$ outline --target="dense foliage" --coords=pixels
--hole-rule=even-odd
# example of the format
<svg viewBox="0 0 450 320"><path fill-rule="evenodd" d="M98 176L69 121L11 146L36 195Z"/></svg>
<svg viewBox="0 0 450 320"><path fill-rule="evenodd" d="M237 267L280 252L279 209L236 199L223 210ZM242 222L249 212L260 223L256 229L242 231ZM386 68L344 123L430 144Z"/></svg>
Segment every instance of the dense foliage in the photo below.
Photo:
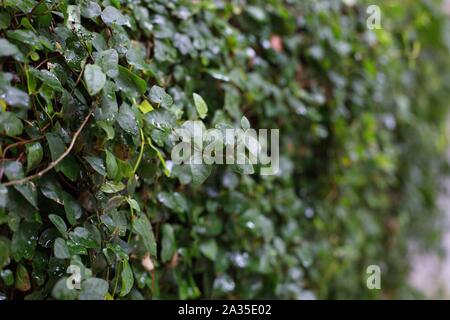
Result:
<svg viewBox="0 0 450 320"><path fill-rule="evenodd" d="M439 237L439 215L435 203L439 177L444 171L445 123L450 86L448 69L449 25L442 16L439 2L428 0L385 1L382 5L382 30L369 30L366 26L367 6L357 1L315 0L236 0L172 1L160 0L62 1L2 0L0 10L0 123L1 159L0 178L0 297L9 299L259 298L363 298L411 296L407 285L409 236L422 245L432 245ZM254 128L280 128L281 171L277 176L244 175L239 166L170 166L171 130L185 121L202 118L207 128L240 126L243 115ZM366 267L374 263L382 267L382 290L369 291L366 286ZM69 290L66 285L69 264L81 267L81 290Z"/></svg>

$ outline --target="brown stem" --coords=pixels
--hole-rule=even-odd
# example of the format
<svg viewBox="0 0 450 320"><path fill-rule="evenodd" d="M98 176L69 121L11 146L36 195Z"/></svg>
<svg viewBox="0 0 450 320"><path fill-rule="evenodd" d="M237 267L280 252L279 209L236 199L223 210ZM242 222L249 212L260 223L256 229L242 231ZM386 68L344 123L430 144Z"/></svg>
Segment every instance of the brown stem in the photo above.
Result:
<svg viewBox="0 0 450 320"><path fill-rule="evenodd" d="M88 121L92 114L93 110L90 110L88 114L78 129L73 136L71 142L69 146L64 153L60 155L57 159L49 164L49 166L33 175L21 179L9 181L2 184L5 186L19 185L25 183L34 179L42 177L46 173L52 169L66 157L71 151L75 143L77 138Z"/></svg>

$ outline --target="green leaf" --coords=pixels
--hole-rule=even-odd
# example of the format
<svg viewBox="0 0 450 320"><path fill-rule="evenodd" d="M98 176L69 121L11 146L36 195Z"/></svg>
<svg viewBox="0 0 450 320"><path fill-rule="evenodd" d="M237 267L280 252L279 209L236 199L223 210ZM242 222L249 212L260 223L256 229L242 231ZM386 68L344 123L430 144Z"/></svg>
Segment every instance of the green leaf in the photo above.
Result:
<svg viewBox="0 0 450 320"><path fill-rule="evenodd" d="M68 278L66 277L62 277L64 278L59 279L57 283L54 286L52 290L51 294L54 299L61 300L74 300L77 298L78 294L78 290L74 289L69 289L68 285L67 287L67 282Z"/></svg>
<svg viewBox="0 0 450 320"><path fill-rule="evenodd" d="M116 193L122 191L126 187L123 183L119 181L120 182L109 181L105 181L100 190L105 193Z"/></svg>
<svg viewBox="0 0 450 320"><path fill-rule="evenodd" d="M201 96L195 93L193 93L194 103L200 118L203 119L207 116L208 108L206 103Z"/></svg>
<svg viewBox="0 0 450 320"><path fill-rule="evenodd" d="M28 172L32 170L38 166L41 162L43 157L43 149L41 144L37 141L34 142L26 145L27 163L27 172Z"/></svg>
<svg viewBox="0 0 450 320"><path fill-rule="evenodd" d="M141 211L140 207L138 203L135 199L129 198L126 199L126 200L131 208L137 212L140 212Z"/></svg>
<svg viewBox="0 0 450 320"><path fill-rule="evenodd" d="M9 42L8 40L0 38L0 57L9 56L15 56L19 58L19 60L23 59L23 55L17 47L17 46Z"/></svg>
<svg viewBox="0 0 450 320"><path fill-rule="evenodd" d="M77 179L80 169L75 157L73 155L69 155L60 162L58 164L55 168L57 171L61 171L66 176L73 181ZM65 151L66 147L65 144L59 135L50 132L45 135L47 139L49 145L52 161L56 161Z"/></svg>
<svg viewBox="0 0 450 320"><path fill-rule="evenodd" d="M130 44L133 45L128 50L126 54L126 58L128 63L135 68L139 70L146 71L152 73L153 71L152 67L144 60L146 60L146 56L147 54L145 46L142 43L134 41Z"/></svg>
<svg viewBox="0 0 450 320"><path fill-rule="evenodd" d="M156 253L157 245L153 234L152 227L149 221L145 215L141 215L141 216L133 221L133 231L137 234L142 237L142 240L145 250L151 254L151 255L156 256Z"/></svg>
<svg viewBox="0 0 450 320"><path fill-rule="evenodd" d="M1 270L10 263L10 240L2 236L0 236L0 270Z"/></svg>
<svg viewBox="0 0 450 320"><path fill-rule="evenodd" d="M96 248L97 246L94 236L87 228L81 227L76 227L73 231L69 233L69 237L73 242L86 248Z"/></svg>
<svg viewBox="0 0 450 320"><path fill-rule="evenodd" d="M138 127L135 114L131 107L126 104L122 104L117 118L117 121L122 129L126 132L133 135L137 135L138 133Z"/></svg>
<svg viewBox="0 0 450 320"><path fill-rule="evenodd" d="M182 213L187 211L188 207L187 206L187 202L183 195L177 192L172 192L162 191L157 196L159 201L165 206L169 208L178 213Z"/></svg>
<svg viewBox="0 0 450 320"><path fill-rule="evenodd" d="M31 289L30 277L26 268L23 264L19 264L17 267L16 271L15 284L15 288L20 291L25 292Z"/></svg>
<svg viewBox="0 0 450 320"><path fill-rule="evenodd" d="M95 60L96 65L100 66L103 72L108 76L112 78L116 77L119 75L118 66L118 61L119 59L117 51L114 49L108 49L97 54Z"/></svg>
<svg viewBox="0 0 450 320"><path fill-rule="evenodd" d="M122 263L122 273L121 271L122 285L120 295L122 297L126 295L130 292L133 287L134 281L134 277L129 263L127 260L123 260Z"/></svg>
<svg viewBox="0 0 450 320"><path fill-rule="evenodd" d="M14 188L21 193L24 198L35 208L38 209L37 202L37 190L35 184L32 182L28 182L28 183L20 185L15 185Z"/></svg>
<svg viewBox="0 0 450 320"><path fill-rule="evenodd" d="M111 6L107 6L103 11L101 14L101 17L104 23L108 25L114 24L119 25L125 25L131 27L128 17L123 15L119 10Z"/></svg>
<svg viewBox="0 0 450 320"><path fill-rule="evenodd" d="M12 286L14 283L14 276L13 272L9 269L5 269L1 271L0 272L0 276L6 285L7 286Z"/></svg>
<svg viewBox="0 0 450 320"><path fill-rule="evenodd" d="M49 218L52 223L54 224L57 229L64 237L65 238L67 238L67 228L66 224L63 219L59 216L54 214L49 214L48 218Z"/></svg>
<svg viewBox="0 0 450 320"><path fill-rule="evenodd" d="M85 66L84 77L84 78L89 95L93 96L99 93L103 88L106 82L106 76L102 71L101 67L97 65L89 64Z"/></svg>
<svg viewBox="0 0 450 320"><path fill-rule="evenodd" d="M111 140L114 139L115 135L115 132L113 127L105 122L100 121L96 123L98 124L97 125L104 130L107 135L107 140Z"/></svg>
<svg viewBox="0 0 450 320"><path fill-rule="evenodd" d="M174 232L173 227L169 224L164 224L162 227L162 231L161 252L161 258L162 262L167 262L171 260L176 250L176 246Z"/></svg>
<svg viewBox="0 0 450 320"><path fill-rule="evenodd" d="M61 84L59 80L54 73L44 69L42 70L38 70L33 68L29 68L29 73L40 80L47 86L57 91L61 92L65 91Z"/></svg>
<svg viewBox="0 0 450 320"><path fill-rule="evenodd" d="M78 219L82 216L83 212L81 207L79 203L73 199L71 195L65 192L63 194L64 209L65 209L67 219L71 225L75 225L77 223L77 219Z"/></svg>
<svg viewBox="0 0 450 320"><path fill-rule="evenodd" d="M21 162L17 161L6 161L8 162L2 164L2 168L3 168L5 174L9 180L15 180L22 179L24 176L23 168Z"/></svg>
<svg viewBox="0 0 450 320"><path fill-rule="evenodd" d="M76 25L80 25L81 23L80 10L80 6L74 5L68 5L67 8L67 26L70 28L72 28Z"/></svg>
<svg viewBox="0 0 450 320"><path fill-rule="evenodd" d="M87 1L87 3L83 3L85 4L81 5L80 12L83 17L90 19L94 18L100 15L101 13L101 9L100 5L93 1Z"/></svg>
<svg viewBox="0 0 450 320"><path fill-rule="evenodd" d="M150 100L154 103L159 104L163 107L170 107L173 103L172 97L166 93L164 89L160 87L155 85L150 89L149 96Z"/></svg>
<svg viewBox="0 0 450 320"><path fill-rule="evenodd" d="M57 238L54 242L54 254L56 258L61 259L69 259L71 256L65 240L61 238Z"/></svg>
<svg viewBox="0 0 450 320"><path fill-rule="evenodd" d="M109 178L113 180L115 180L119 173L119 168L117 163L116 158L110 151L106 150L105 149L106 157L106 165L108 177Z"/></svg>
<svg viewBox="0 0 450 320"><path fill-rule="evenodd" d="M81 291L79 295L79 300L104 300L108 292L109 287L108 282L103 279L97 278L89 278L81 283Z"/></svg>
<svg viewBox="0 0 450 320"><path fill-rule="evenodd" d="M103 176L106 176L106 171L104 162L102 158L93 156L85 156L84 158L96 172Z"/></svg>
<svg viewBox="0 0 450 320"><path fill-rule="evenodd" d="M2 30L7 29L10 25L11 21L11 17L9 13L9 12L4 11L6 12L0 12L0 30Z"/></svg>
<svg viewBox="0 0 450 320"><path fill-rule="evenodd" d="M65 145L63 141L59 135L50 132L45 135L47 139L49 146L52 161L55 161L64 153L65 149Z"/></svg>
<svg viewBox="0 0 450 320"><path fill-rule="evenodd" d="M30 46L34 48L35 50L39 50L43 49L43 47L40 39L34 32L27 30L13 30L15 31L8 30L7 33L7 37L9 38Z"/></svg>
<svg viewBox="0 0 450 320"><path fill-rule="evenodd" d="M103 121L107 124L111 124L115 121L118 111L118 105L115 91L117 86L111 81L107 81L102 91L101 98L101 109L100 107L96 109L96 119ZM110 136L109 132L107 136ZM101 125L100 123L97 124Z"/></svg>
<svg viewBox="0 0 450 320"><path fill-rule="evenodd" d="M207 241L201 244L200 244L199 248L202 253L208 258L213 261L216 259L217 254L218 250L218 246L215 240L213 239L211 239Z"/></svg>
<svg viewBox="0 0 450 320"><path fill-rule="evenodd" d="M14 114L10 112L1 112L0 115L0 132L3 134L10 136L17 136L22 134L23 130L23 125L21 120Z"/></svg>
<svg viewBox="0 0 450 320"><path fill-rule="evenodd" d="M32 258L36 247L38 236L37 232L39 228L37 224L24 221L21 221L19 228L13 235L11 245L11 251L13 256L16 261L19 261L23 258L28 259L28 260Z"/></svg>
<svg viewBox="0 0 450 320"><path fill-rule="evenodd" d="M28 108L30 99L28 95L29 94L27 94L21 90L14 87L8 86L0 86L0 95L7 105L18 107L21 107Z"/></svg>
<svg viewBox="0 0 450 320"><path fill-rule="evenodd" d="M118 68L119 72L119 76L114 79L116 84L119 89L132 97L136 97L141 96L146 92L147 88L147 82L143 79L129 70L119 65Z"/></svg>

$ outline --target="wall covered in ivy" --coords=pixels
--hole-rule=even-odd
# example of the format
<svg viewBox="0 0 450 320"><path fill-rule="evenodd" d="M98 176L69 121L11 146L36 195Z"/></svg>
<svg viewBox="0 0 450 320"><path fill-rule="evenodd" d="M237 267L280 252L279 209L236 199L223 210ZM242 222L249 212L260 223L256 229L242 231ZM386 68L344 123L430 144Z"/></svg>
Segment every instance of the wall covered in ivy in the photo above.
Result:
<svg viewBox="0 0 450 320"><path fill-rule="evenodd" d="M395 298L416 296L406 281L409 269L408 244L413 241L428 249L438 247L442 227L435 200L439 191L439 178L447 172L443 154L447 144L445 129L450 87L449 74L450 24L443 15L439 1L427 0L381 1L381 29L367 29L367 4L362 1L314 0L226 0L168 1L158 0L64 1L0 0L0 299L126 299L267 298L290 299L315 298ZM241 165L175 165L170 161L173 130L188 120L202 120L207 128L231 128L249 124L253 128L280 129L280 171L275 175L244 174ZM366 289L366 267L376 264L382 269L382 290ZM71 289L67 280L71 280L78 269L80 288Z"/></svg>

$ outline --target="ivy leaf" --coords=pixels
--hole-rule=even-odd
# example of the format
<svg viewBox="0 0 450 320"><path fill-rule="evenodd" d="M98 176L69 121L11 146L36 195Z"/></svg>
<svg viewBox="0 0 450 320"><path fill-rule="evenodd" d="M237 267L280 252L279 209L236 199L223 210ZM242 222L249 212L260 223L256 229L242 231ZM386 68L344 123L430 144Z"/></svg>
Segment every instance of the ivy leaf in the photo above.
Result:
<svg viewBox="0 0 450 320"><path fill-rule="evenodd" d="M119 73L118 68L118 61L119 59L117 51L114 49L108 49L97 54L95 60L96 65L100 66L103 72L108 76L112 78L117 77Z"/></svg>
<svg viewBox="0 0 450 320"><path fill-rule="evenodd" d="M54 214L49 214L48 218L49 218L52 223L54 224L57 229L64 237L65 238L67 238L67 228L66 224L63 219L59 216Z"/></svg>
<svg viewBox="0 0 450 320"><path fill-rule="evenodd" d="M132 97L142 96L146 92L147 88L147 82L143 79L126 68L120 65L118 66L119 74L114 80L119 90L124 92Z"/></svg>
<svg viewBox="0 0 450 320"><path fill-rule="evenodd" d="M33 32L28 30L8 30L7 33L7 38L12 39L32 47L36 50L42 50L43 46L41 42L39 37Z"/></svg>
<svg viewBox="0 0 450 320"><path fill-rule="evenodd" d="M105 181L105 183L101 186L100 190L105 193L116 193L122 191L126 186L121 182Z"/></svg>
<svg viewBox="0 0 450 320"><path fill-rule="evenodd" d="M10 112L1 112L0 115L0 132L8 136L17 136L22 134L23 130L23 125L21 120L14 114Z"/></svg>
<svg viewBox="0 0 450 320"><path fill-rule="evenodd" d="M119 168L117 163L116 158L110 151L106 150L105 149L106 157L106 165L108 178L115 180L119 173Z"/></svg>
<svg viewBox="0 0 450 320"><path fill-rule="evenodd" d="M169 224L164 224L162 227L162 232L161 253L161 258L162 262L166 262L170 261L174 254L176 250L175 238L174 233L173 227Z"/></svg>
<svg viewBox="0 0 450 320"><path fill-rule="evenodd" d="M28 108L29 106L29 99L30 101L28 94L27 94L21 90L14 87L8 86L0 86L0 95L7 105Z"/></svg>
<svg viewBox="0 0 450 320"><path fill-rule="evenodd" d="M13 256L16 261L19 261L23 258L27 259L31 259L34 253L36 247L38 236L37 232L39 228L37 224L24 221L22 221L19 226L19 228L13 235L11 245L11 251Z"/></svg>
<svg viewBox="0 0 450 320"><path fill-rule="evenodd" d="M102 68L100 66L93 64L88 64L85 68L84 75L84 79L86 83L87 89L89 95L93 96L99 93L103 88L106 82L106 75L102 72Z"/></svg>
<svg viewBox="0 0 450 320"><path fill-rule="evenodd" d="M198 186L204 183L204 182L210 175L212 171L212 167L211 165L197 164L189 164L190 172L191 170L192 181L194 185Z"/></svg>
<svg viewBox="0 0 450 320"><path fill-rule="evenodd" d="M203 119L207 116L208 108L206 103L201 96L195 93L193 93L194 103L200 118Z"/></svg>
<svg viewBox="0 0 450 320"><path fill-rule="evenodd" d="M65 176L74 181L77 179L80 169L75 157L73 155L69 155L60 162L55 167L57 171L63 172ZM52 161L56 161L65 151L66 146L60 136L54 133L50 132L45 135L47 139L49 146L50 152L52 159Z"/></svg>
<svg viewBox="0 0 450 320"><path fill-rule="evenodd" d="M154 256L156 256L156 253L157 245L153 234L152 227L149 221L145 215L141 215L141 216L133 221L133 231L137 234L142 237L142 240L145 250Z"/></svg>
<svg viewBox="0 0 450 320"><path fill-rule="evenodd" d="M112 124L115 120L118 112L118 105L115 91L116 87L114 83L110 81L107 81L102 91L101 98L101 108L96 108L96 119L103 121L108 124ZM110 134L107 135L110 136Z"/></svg>
<svg viewBox="0 0 450 320"><path fill-rule="evenodd" d="M211 239L201 244L199 248L202 253L208 258L213 261L216 259L217 254L218 250L218 246L215 240L213 239Z"/></svg>
<svg viewBox="0 0 450 320"><path fill-rule="evenodd" d="M96 172L103 176L106 176L106 172L105 165L102 158L93 156L85 156L84 158Z"/></svg>
<svg viewBox="0 0 450 320"><path fill-rule="evenodd" d="M138 106L139 110L141 110L142 113L145 114L154 110L152 106L147 100L143 100Z"/></svg>
<svg viewBox="0 0 450 320"><path fill-rule="evenodd" d="M108 292L109 286L108 282L103 279L97 278L90 278L82 282L81 287L81 291L79 297L80 300L104 300Z"/></svg>
<svg viewBox="0 0 450 320"><path fill-rule="evenodd" d="M42 145L38 142L36 141L34 142L26 145L27 163L27 172L31 171L32 170L38 166L41 162L43 157L43 150Z"/></svg>
<svg viewBox="0 0 450 320"><path fill-rule="evenodd" d="M21 194L34 208L38 209L37 202L37 190L35 184L32 182L28 182L28 183L20 185L15 185L14 188L21 193Z"/></svg>
<svg viewBox="0 0 450 320"><path fill-rule="evenodd" d="M107 136L107 140L111 140L114 139L115 135L115 132L113 127L107 123L102 121L98 121L100 122L97 122L97 125L104 130Z"/></svg>
<svg viewBox="0 0 450 320"><path fill-rule="evenodd" d="M7 12L1 12L0 15L0 30L2 30L6 29L10 26L11 18L9 13Z"/></svg>
<svg viewBox="0 0 450 320"><path fill-rule="evenodd" d="M30 13L36 4L36 1L34 0L11 0L9 1L8 1L10 6L14 6L21 10L22 12L27 14Z"/></svg>
<svg viewBox="0 0 450 320"><path fill-rule="evenodd" d="M132 44L131 48L127 50L126 57L127 61L130 65L139 70L147 71L152 72L152 68L149 64L145 62L146 56L146 49L144 45L143 45L139 42L133 41Z"/></svg>
<svg viewBox="0 0 450 320"><path fill-rule="evenodd" d="M131 198L127 198L127 200L126 200L131 208L135 210L136 212L140 212L141 210L139 205L137 201L136 200Z"/></svg>
<svg viewBox="0 0 450 320"><path fill-rule="evenodd" d="M65 240L61 238L57 238L54 242L54 254L56 258L61 259L69 259L71 256Z"/></svg>
<svg viewBox="0 0 450 320"><path fill-rule="evenodd" d="M123 15L119 10L111 6L107 6L103 11L101 14L101 17L104 23L108 25L114 24L119 25L125 25L131 27L128 17Z"/></svg>
<svg viewBox="0 0 450 320"><path fill-rule="evenodd" d="M94 18L100 15L101 13L101 9L100 5L93 1L88 1L88 2L81 5L80 12L83 17L90 19Z"/></svg>
<svg viewBox="0 0 450 320"><path fill-rule="evenodd" d="M166 93L164 89L156 85L151 88L149 93L149 97L151 101L164 107L169 107L172 105L173 101L171 96Z"/></svg>
<svg viewBox="0 0 450 320"><path fill-rule="evenodd" d="M127 260L123 260L122 263L122 273L121 271L122 285L120 295L122 297L128 294L131 290L133 286L134 282L134 277L129 263Z"/></svg>
<svg viewBox="0 0 450 320"><path fill-rule="evenodd" d="M1 270L10 263L10 242L7 238L0 236L0 270Z"/></svg>
<svg viewBox="0 0 450 320"><path fill-rule="evenodd" d="M67 285L67 283L68 278L64 277L58 280L58 281L53 288L51 294L54 299L63 300L74 300L76 299L78 295L78 291L73 289L69 289Z"/></svg>
<svg viewBox="0 0 450 320"><path fill-rule="evenodd" d="M8 40L4 39L0 39L0 57L7 56L13 56L17 57L18 60L22 60L23 59L23 55L17 47L17 46L9 42Z"/></svg>
<svg viewBox="0 0 450 320"><path fill-rule="evenodd" d="M171 209L177 213L183 213L187 211L188 210L187 203L186 199L179 193L177 192L172 192L162 191L157 196L159 201L165 206Z"/></svg>
<svg viewBox="0 0 450 320"><path fill-rule="evenodd" d="M82 227L76 227L73 231L69 233L69 237L73 242L86 248L95 248L97 247L97 243L94 238L93 234L86 228Z"/></svg>
<svg viewBox="0 0 450 320"><path fill-rule="evenodd" d="M132 135L137 135L138 133L138 126L136 121L136 117L131 107L126 104L122 104L120 108L119 113L117 119L117 121L122 129L126 132Z"/></svg>
<svg viewBox="0 0 450 320"><path fill-rule="evenodd" d="M44 136L46 136L50 151L52 160L53 161L57 160L64 152L65 150L65 145L63 141L60 136L54 133L49 132Z"/></svg>
<svg viewBox="0 0 450 320"><path fill-rule="evenodd" d="M26 268L23 264L19 264L17 267L16 271L15 284L15 288L20 291L25 292L31 289L30 277Z"/></svg>
<svg viewBox="0 0 450 320"><path fill-rule="evenodd" d="M75 225L77 223L77 219L81 217L83 212L81 207L79 203L73 199L71 195L65 192L63 194L64 209L65 209L67 219L71 225Z"/></svg>
<svg viewBox="0 0 450 320"><path fill-rule="evenodd" d="M47 70L38 70L34 68L29 68L29 73L40 80L47 86L57 91L61 92L65 91L59 80L55 74Z"/></svg>

